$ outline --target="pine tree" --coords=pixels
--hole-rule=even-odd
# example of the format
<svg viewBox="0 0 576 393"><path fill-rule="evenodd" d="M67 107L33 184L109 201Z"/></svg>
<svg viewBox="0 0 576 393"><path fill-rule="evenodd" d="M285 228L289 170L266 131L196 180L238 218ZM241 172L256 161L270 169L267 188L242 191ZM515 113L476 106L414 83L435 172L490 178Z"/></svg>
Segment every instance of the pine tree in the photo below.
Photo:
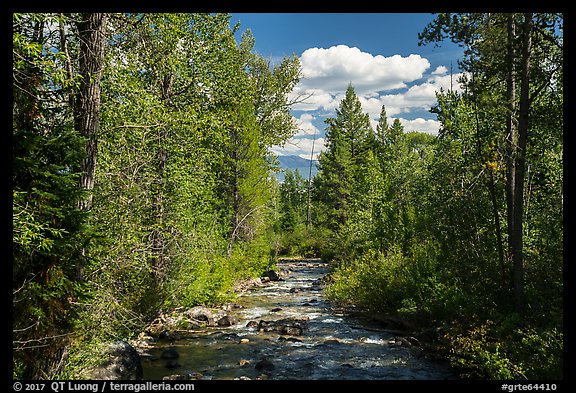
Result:
<svg viewBox="0 0 576 393"><path fill-rule="evenodd" d="M75 83L74 75L66 73L61 67L63 55L47 49L59 46L54 29L60 23L69 23L62 17L46 14L13 14L13 173L13 276L13 356L15 375L22 379L52 378L61 368L67 340L75 313L72 303L82 297L83 287L76 282L75 273L79 254L88 237L84 223L86 215L78 209L77 202L85 197L79 183L84 138L74 129L72 112L68 104L68 91Z"/></svg>
<svg viewBox="0 0 576 393"><path fill-rule="evenodd" d="M337 231L347 224L354 205L354 201L361 195L360 180L363 176L362 173L367 151L371 149L374 144L374 134L370 124L368 114L363 113L360 102L355 93L353 86L349 84L345 96L336 112L336 118L327 118L326 141L327 150L320 154L319 163L319 172L314 181L315 197L321 205L319 213L327 228Z"/></svg>

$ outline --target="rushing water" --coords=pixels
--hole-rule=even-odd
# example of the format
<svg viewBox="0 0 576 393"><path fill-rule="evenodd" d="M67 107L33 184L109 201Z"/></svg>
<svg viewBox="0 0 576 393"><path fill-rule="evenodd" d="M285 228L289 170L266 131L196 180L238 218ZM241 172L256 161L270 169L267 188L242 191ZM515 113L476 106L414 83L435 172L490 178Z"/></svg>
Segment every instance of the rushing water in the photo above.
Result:
<svg viewBox="0 0 576 393"><path fill-rule="evenodd" d="M318 260L280 261L277 268L290 270L284 281L276 281L267 286L253 288L240 297L237 302L241 307L234 312L241 319L234 326L208 328L191 338L169 343L160 343L148 353L158 360L143 361L144 379L152 380L175 374L193 374L202 379L229 379L332 380L434 380L453 379L453 375L445 365L439 364L423 357L419 348L407 348L389 344L395 340L395 336L362 318L347 316L335 311L329 302L323 298L319 279L326 273L326 266ZM302 320L306 319L303 335L281 335L277 331L265 332L246 326L249 321L275 321L288 318ZM174 348L178 352L177 367L167 367L167 361L159 357L165 348Z"/></svg>

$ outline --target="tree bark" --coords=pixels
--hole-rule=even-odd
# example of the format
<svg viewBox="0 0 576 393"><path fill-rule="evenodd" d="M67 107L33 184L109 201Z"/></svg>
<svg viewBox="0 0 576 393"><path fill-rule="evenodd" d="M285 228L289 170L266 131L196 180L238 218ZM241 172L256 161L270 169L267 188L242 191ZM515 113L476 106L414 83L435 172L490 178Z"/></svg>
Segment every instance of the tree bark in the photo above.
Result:
<svg viewBox="0 0 576 393"><path fill-rule="evenodd" d="M524 266L523 243L523 216L525 167L525 156L529 123L530 100L529 93L529 84L531 60L532 42L532 13L524 13L522 45L520 95L519 111L518 134L518 142L515 152L514 158L515 162L514 191L514 206L513 219L514 225L510 243L512 255L513 269L513 281L515 305L516 310L519 314L523 314L525 301L524 296Z"/></svg>
<svg viewBox="0 0 576 393"><path fill-rule="evenodd" d="M516 104L515 100L516 90L515 79L516 75L515 68L515 58L514 47L515 33L514 14L507 15L507 66L508 70L507 79L507 92L506 96L507 102L506 128L507 132L506 141L506 186L507 218L508 252L507 254L510 272L513 271L512 253L513 247L514 219L514 203L515 174L516 176L515 166L516 162L514 158L517 142L516 111ZM513 281L509 275L511 280L510 287L513 287Z"/></svg>
<svg viewBox="0 0 576 393"><path fill-rule="evenodd" d="M79 183L80 187L87 191L87 195L82 199L78 201L78 208L84 211L89 211L92 206L93 197L92 192L94 186L97 155L98 134L100 122L100 106L101 102L100 85L103 69L105 45L105 26L108 14L102 13L89 13L81 15L81 20L77 23L80 44L79 71L81 78L80 88L76 96L73 110L75 127L76 131L86 138L85 151L84 157L80 164L81 175ZM76 273L78 281L82 279L83 271L83 263L80 259ZM85 249L82 247L81 255L85 257Z"/></svg>
<svg viewBox="0 0 576 393"><path fill-rule="evenodd" d="M79 209L87 211L92 207L92 195L90 191L94 188L94 179L97 160L97 141L100 122L100 82L102 75L104 59L105 39L105 25L108 14L102 13L83 14L78 26L80 45L79 72L81 79L80 89L77 95L74 111L75 125L76 130L86 138L85 156L81 163L81 171L80 186L89 192L86 198L79 202Z"/></svg>

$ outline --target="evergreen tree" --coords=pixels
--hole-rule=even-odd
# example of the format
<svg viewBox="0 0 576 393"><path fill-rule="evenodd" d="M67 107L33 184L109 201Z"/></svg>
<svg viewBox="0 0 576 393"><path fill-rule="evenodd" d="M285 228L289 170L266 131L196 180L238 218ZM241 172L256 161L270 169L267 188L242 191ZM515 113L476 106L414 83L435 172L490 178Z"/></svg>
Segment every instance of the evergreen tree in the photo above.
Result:
<svg viewBox="0 0 576 393"><path fill-rule="evenodd" d="M367 154L374 144L374 134L370 124L368 115L362 112L361 104L354 91L352 84L348 85L345 98L341 102L335 118L327 118L326 141L327 150L320 154L319 163L319 172L314 181L314 189L315 199L318 203L316 217L319 224L337 233L348 224L351 214L358 205L357 201L362 200L363 192L362 188Z"/></svg>
<svg viewBox="0 0 576 393"><path fill-rule="evenodd" d="M389 127L387 115L385 105L382 105L381 112L379 117L379 121L376 128L376 139L378 144L383 145L388 143L387 136Z"/></svg>
<svg viewBox="0 0 576 393"><path fill-rule="evenodd" d="M68 94L77 81L77 76L62 69L62 61L66 59L65 54L57 49L60 43L57 26L73 27L69 20L61 15L43 14L13 14L13 164L12 169L13 195L13 363L15 376L26 379L53 378L61 369L75 312L73 303L83 298L84 288L76 280L76 270L81 249L89 237L84 222L86 214L78 209L78 202L86 196L79 184L84 139L74 128L72 109L69 105Z"/></svg>

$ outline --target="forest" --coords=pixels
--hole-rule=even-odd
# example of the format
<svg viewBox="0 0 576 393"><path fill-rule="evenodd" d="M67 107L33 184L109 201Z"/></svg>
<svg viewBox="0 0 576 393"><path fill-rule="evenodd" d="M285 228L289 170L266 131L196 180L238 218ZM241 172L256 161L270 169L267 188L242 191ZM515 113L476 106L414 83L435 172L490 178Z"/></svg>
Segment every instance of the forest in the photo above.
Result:
<svg viewBox="0 0 576 393"><path fill-rule="evenodd" d="M299 172L286 171L283 183L276 180L279 161L269 148L286 143L299 128L289 109L301 98L288 98L302 77L297 54L273 64L254 51L255 38L248 30L237 40L240 25L230 26L230 14L127 13L14 13L13 20L12 249L12 375L14 379L78 379L105 343L137 335L161 310L223 303L234 297L234 284L272 269L279 257L317 257L330 264L330 275L323 295L338 305L383 313L427 329L430 346L459 370L461 379L562 380L564 343L563 326L563 15L550 13L480 13L440 14L419 33L419 45L440 45L447 39L464 47L462 91L438 91L436 105L430 109L442 124L437 135L405 130L398 119L389 120L384 105L374 130L350 82L334 117L326 119L326 150L319 155L318 174L308 182Z"/></svg>

